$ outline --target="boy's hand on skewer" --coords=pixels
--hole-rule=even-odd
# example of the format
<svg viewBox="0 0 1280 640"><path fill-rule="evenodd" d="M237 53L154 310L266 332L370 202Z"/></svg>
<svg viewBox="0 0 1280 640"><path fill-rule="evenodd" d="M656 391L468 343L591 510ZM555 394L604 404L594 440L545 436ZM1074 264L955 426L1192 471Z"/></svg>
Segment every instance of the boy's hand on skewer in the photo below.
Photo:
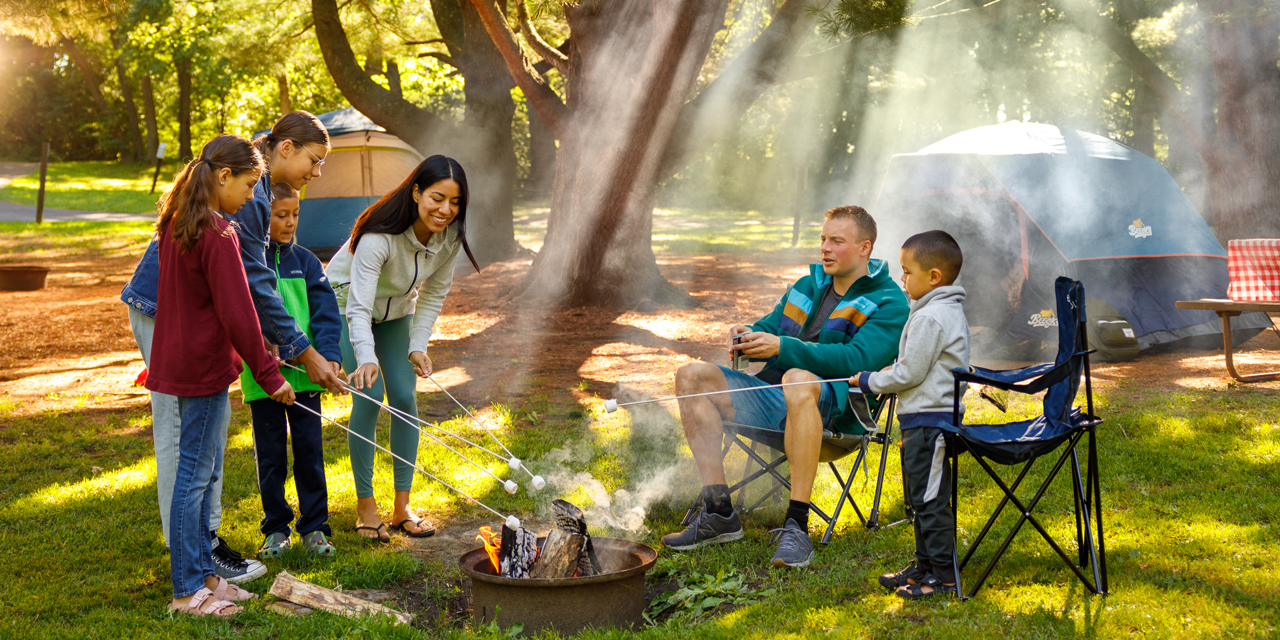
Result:
<svg viewBox="0 0 1280 640"><path fill-rule="evenodd" d="M378 364L370 363L361 366L351 373L348 379L351 386L358 390L372 387L378 377Z"/></svg>
<svg viewBox="0 0 1280 640"><path fill-rule="evenodd" d="M342 380L338 373L340 369L336 371L330 367L330 362L325 360L314 347L308 347L294 360L296 364L304 367L309 380L313 383L322 386L331 393L342 393Z"/></svg>
<svg viewBox="0 0 1280 640"><path fill-rule="evenodd" d="M415 374L424 378L428 376L433 372L432 363L430 359L425 352L415 351L409 354L409 360L413 363Z"/></svg>
<svg viewBox="0 0 1280 640"><path fill-rule="evenodd" d="M263 342L264 342L264 346L267 351L275 360L280 361L280 356L279 347L271 343L264 337Z"/></svg>
<svg viewBox="0 0 1280 640"><path fill-rule="evenodd" d="M341 368L341 363L333 361L328 361L328 364L334 376L346 383L347 377ZM339 389L336 393L345 393L345 390Z"/></svg>
<svg viewBox="0 0 1280 640"><path fill-rule="evenodd" d="M295 404L295 393L291 385L286 381L281 387L271 394L271 398L276 401L289 405Z"/></svg>

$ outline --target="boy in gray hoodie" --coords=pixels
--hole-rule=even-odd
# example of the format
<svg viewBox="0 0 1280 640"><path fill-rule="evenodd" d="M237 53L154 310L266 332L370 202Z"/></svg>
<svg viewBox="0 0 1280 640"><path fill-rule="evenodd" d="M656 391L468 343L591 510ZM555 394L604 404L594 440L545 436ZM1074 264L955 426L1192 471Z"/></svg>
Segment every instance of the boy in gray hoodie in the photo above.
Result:
<svg viewBox="0 0 1280 640"><path fill-rule="evenodd" d="M970 333L962 305L965 298L964 288L951 284L957 279L964 259L958 243L946 232L935 230L911 236L902 247L903 288L912 301L910 315L900 339L898 360L890 367L878 372L862 372L853 379L863 393L897 393L897 409L902 438L902 469L908 502L914 513L916 547L915 562L899 572L881 575L878 582L904 599L915 599L941 593L956 593L953 565L955 517L945 489L950 483L944 432L937 424L949 424L953 418L954 386L952 368L969 366Z"/></svg>

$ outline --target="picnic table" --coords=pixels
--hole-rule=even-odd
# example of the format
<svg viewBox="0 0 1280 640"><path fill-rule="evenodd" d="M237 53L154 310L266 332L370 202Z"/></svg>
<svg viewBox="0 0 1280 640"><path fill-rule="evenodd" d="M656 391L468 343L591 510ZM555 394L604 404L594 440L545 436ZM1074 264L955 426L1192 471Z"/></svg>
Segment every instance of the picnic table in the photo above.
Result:
<svg viewBox="0 0 1280 640"><path fill-rule="evenodd" d="M1179 309L1214 311L1222 319L1224 342L1224 350L1227 370L1233 378L1244 383L1262 382L1280 379L1280 372L1260 373L1242 375L1237 372L1233 360L1233 346L1230 319L1244 312L1280 313L1280 301L1236 301L1228 299L1200 299L1187 301L1177 301L1175 306Z"/></svg>

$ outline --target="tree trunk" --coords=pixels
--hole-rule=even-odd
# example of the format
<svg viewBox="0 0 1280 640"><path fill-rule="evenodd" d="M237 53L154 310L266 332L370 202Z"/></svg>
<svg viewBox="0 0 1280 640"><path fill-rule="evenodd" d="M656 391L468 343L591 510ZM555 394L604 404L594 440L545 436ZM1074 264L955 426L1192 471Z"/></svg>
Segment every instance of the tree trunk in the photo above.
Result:
<svg viewBox="0 0 1280 640"><path fill-rule="evenodd" d="M121 148L130 149L129 145L125 138L114 110L104 96L101 90L99 78L87 58L77 44L74 39L64 36L61 42L75 66L80 73L90 96L112 136L119 144Z"/></svg>
<svg viewBox="0 0 1280 640"><path fill-rule="evenodd" d="M1275 21L1257 20L1233 2L1220 2L1205 24L1218 99L1218 124L1213 153L1207 159L1210 195L1217 225L1216 233L1222 242L1236 238L1280 237L1280 73L1277 62L1280 55L1277 44L1280 27Z"/></svg>
<svg viewBox="0 0 1280 640"><path fill-rule="evenodd" d="M177 116L179 123L179 162L186 162L194 158L191 136L191 83L190 60L186 58L178 58L175 62L179 91L179 96L177 106Z"/></svg>
<svg viewBox="0 0 1280 640"><path fill-rule="evenodd" d="M151 77L144 74L140 82L144 108L144 117L146 129L146 160L154 164L159 141L158 136L158 126L155 105L154 92Z"/></svg>
<svg viewBox="0 0 1280 640"><path fill-rule="evenodd" d="M503 260L514 256L518 248L514 235L514 190L518 170L512 130L515 105L510 94L514 84L506 70L502 57L485 33L475 8L468 3L461 6L464 46L456 56L464 70L465 115L459 138L465 143L451 145L454 154L467 170L472 199L468 211L468 238L478 259L485 261ZM500 9L506 9L504 0L498 3Z"/></svg>
<svg viewBox="0 0 1280 640"><path fill-rule="evenodd" d="M516 168L511 128L514 105L509 94L513 84L479 23L474 8L454 0L433 0L432 7L437 25L452 55L451 59L465 79L466 110L463 124L456 126L405 100L399 92L398 68L388 63L389 90L376 83L358 63L340 19L336 0L311 0L317 37L331 76L347 100L370 119L428 156L443 153L457 158L467 171L471 198L468 211L467 230L470 245L480 261L504 260L517 250L512 217ZM468 38L468 33L479 33L479 37Z"/></svg>
<svg viewBox="0 0 1280 640"><path fill-rule="evenodd" d="M651 246L653 195L660 161L680 112L702 66L725 9L726 1L669 0L656 2L626 2L568 5L564 9L573 35L569 54L570 118L561 134L547 236L525 283L523 295L564 301L569 304L629 308L647 299L663 303L691 303L687 295L667 282L659 272Z"/></svg>
<svg viewBox="0 0 1280 640"><path fill-rule="evenodd" d="M293 111L289 90L289 85L287 75L282 73L277 76L279 93L279 102L281 114L283 116Z"/></svg>
<svg viewBox="0 0 1280 640"><path fill-rule="evenodd" d="M1132 121L1133 135L1130 141L1130 146L1136 150L1154 158L1155 154L1155 120L1157 108L1157 99L1152 90L1143 82L1135 77L1133 81L1134 96L1130 105L1130 112Z"/></svg>
<svg viewBox="0 0 1280 640"><path fill-rule="evenodd" d="M132 83L127 74L122 55L117 55L115 61L117 76L121 91L122 105L126 116L125 120L132 156L126 159L130 162L144 161L146 153L143 143L136 102L134 96Z"/></svg>
<svg viewBox="0 0 1280 640"><path fill-rule="evenodd" d="M528 178L528 190L539 197L543 197L549 194L553 184L557 151L556 142L554 134L533 108L528 108L528 115L530 140L529 145L530 168Z"/></svg>
<svg viewBox="0 0 1280 640"><path fill-rule="evenodd" d="M403 99L403 93L400 74L397 63L392 59L386 60L386 67L385 76L388 82L389 89L394 97Z"/></svg>

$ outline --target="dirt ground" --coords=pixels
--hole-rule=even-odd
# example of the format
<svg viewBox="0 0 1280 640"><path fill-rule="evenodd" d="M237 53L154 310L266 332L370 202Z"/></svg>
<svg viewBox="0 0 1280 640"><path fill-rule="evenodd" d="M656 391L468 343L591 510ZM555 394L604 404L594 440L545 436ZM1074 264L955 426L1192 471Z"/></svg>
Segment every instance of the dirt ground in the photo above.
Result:
<svg viewBox="0 0 1280 640"><path fill-rule="evenodd" d="M528 308L508 295L529 267L529 258L488 265L482 274L459 273L433 337L431 353L440 381L464 402L478 407L499 401L514 406L531 397L554 402L568 395L585 404L592 396L611 397L619 383L650 393L670 392L673 370L694 358L727 363L723 337L733 323L751 321L766 312L787 284L805 272L806 255L797 253L785 268L747 256L713 255L661 258L664 274L700 302L698 308L617 312L571 308L554 312ZM36 292L0 292L0 395L18 403L13 416L67 407L68 402L93 415L142 406L148 401L142 389L131 385L143 365L131 335L126 309L117 297L137 258L82 256L45 263L52 268L46 288ZM1146 355L1132 362L1095 366L1098 379L1135 378L1160 387L1224 388L1230 383L1220 350L1185 351ZM1268 330L1237 349L1237 369L1243 372L1280 369L1280 338ZM446 413L450 407L425 407L426 411ZM1280 381L1257 386L1280 389Z"/></svg>

